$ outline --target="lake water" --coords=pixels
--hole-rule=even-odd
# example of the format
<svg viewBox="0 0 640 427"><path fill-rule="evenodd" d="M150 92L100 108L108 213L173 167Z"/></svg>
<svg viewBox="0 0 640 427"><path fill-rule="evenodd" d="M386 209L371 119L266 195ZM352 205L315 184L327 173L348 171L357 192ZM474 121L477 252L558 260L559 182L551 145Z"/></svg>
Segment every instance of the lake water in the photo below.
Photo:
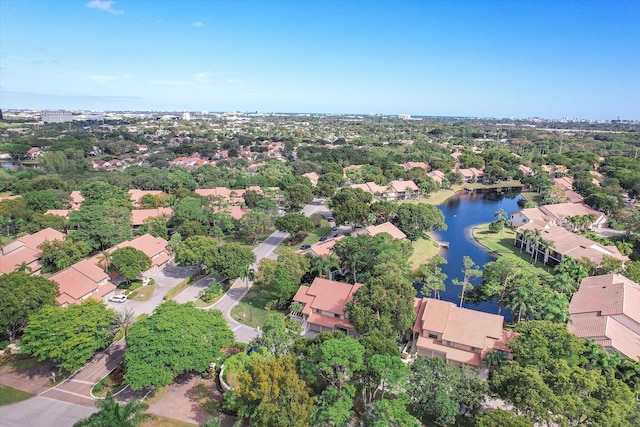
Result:
<svg viewBox="0 0 640 427"><path fill-rule="evenodd" d="M443 212L448 230L436 233L439 241L449 242L449 249L443 248L441 254L449 263L442 266L443 271L448 277L445 283L447 289L439 294L441 299L459 304L460 296L462 287L454 285L451 281L456 278L462 281L463 256L469 256L481 268L487 263L496 259L485 248L476 243L472 236L472 230L474 226L494 221L494 213L502 208L509 214L513 211L521 209L516 205L520 195L499 196L494 193L459 193L438 207ZM497 304L485 303L476 306L464 302L464 307L490 313L497 314ZM507 321L511 320L511 314L503 308L502 313ZM476 285L481 282L481 277L471 282Z"/></svg>

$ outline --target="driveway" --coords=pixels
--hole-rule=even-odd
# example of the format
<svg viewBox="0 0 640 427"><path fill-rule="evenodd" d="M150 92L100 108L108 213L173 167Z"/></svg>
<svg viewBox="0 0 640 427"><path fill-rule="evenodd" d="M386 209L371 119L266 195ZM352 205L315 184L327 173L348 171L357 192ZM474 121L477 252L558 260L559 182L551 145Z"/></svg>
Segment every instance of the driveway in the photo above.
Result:
<svg viewBox="0 0 640 427"><path fill-rule="evenodd" d="M187 277L195 275L199 273L199 268L196 266L189 266L185 267L176 265L171 261L164 269L150 276L155 282L153 295L146 301L128 300L124 303L107 302L108 307L118 310L123 310L129 307L135 313L136 317L144 313L148 314L152 314L154 309L164 301L164 297L170 290Z"/></svg>

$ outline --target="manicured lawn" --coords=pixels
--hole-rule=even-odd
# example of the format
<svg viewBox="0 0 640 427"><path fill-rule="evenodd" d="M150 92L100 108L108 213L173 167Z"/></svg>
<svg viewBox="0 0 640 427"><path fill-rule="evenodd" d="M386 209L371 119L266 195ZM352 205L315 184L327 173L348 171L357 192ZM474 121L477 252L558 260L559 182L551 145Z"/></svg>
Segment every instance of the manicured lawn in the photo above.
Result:
<svg viewBox="0 0 640 427"><path fill-rule="evenodd" d="M538 276L547 280L551 280L553 273L553 269L549 267L543 266L542 262L537 262L535 266L531 264L531 256L524 251L520 252L519 246L514 246L513 244L515 237L515 231L509 228L505 228L502 233L496 233L489 231L487 223L474 228L473 235L478 243L500 256L506 255L519 257L527 262L530 266L531 270L535 272Z"/></svg>
<svg viewBox="0 0 640 427"><path fill-rule="evenodd" d="M270 292L259 289L259 285L254 285L254 286L231 312L231 316L236 320L247 325L255 328L264 324L264 320L268 312L263 309L267 303L278 298Z"/></svg>
<svg viewBox="0 0 640 427"><path fill-rule="evenodd" d="M462 190L462 185L455 185L448 189L442 189L434 193L429 194L427 197L421 197L416 199L404 200L397 202L400 203L426 203L434 205L438 205L444 203L447 199L451 198L454 194Z"/></svg>
<svg viewBox="0 0 640 427"><path fill-rule="evenodd" d="M289 239L286 240L274 250L274 253L278 254L286 248L295 251L300 249L303 244L309 244L311 245L317 243L324 236L329 236L332 232L330 222L322 220L322 224L319 228L315 229L307 234L303 241L300 242L295 245L288 245Z"/></svg>
<svg viewBox="0 0 640 427"><path fill-rule="evenodd" d="M35 395L3 385L0 385L0 406L6 405L22 401L30 398Z"/></svg>
<svg viewBox="0 0 640 427"><path fill-rule="evenodd" d="M524 199L530 202L537 204L539 204L540 199L540 195L538 192L532 191L524 191L519 194L524 198Z"/></svg>
<svg viewBox="0 0 640 427"><path fill-rule="evenodd" d="M137 294L132 299L136 300L137 301L147 301L152 295L154 291L155 287L155 285L145 285L147 286L142 286L136 289Z"/></svg>
<svg viewBox="0 0 640 427"><path fill-rule="evenodd" d="M430 236L428 239L420 239L412 243L414 250L413 254L409 259L409 263L413 269L417 269L420 265L426 262L439 252L440 247L433 237Z"/></svg>

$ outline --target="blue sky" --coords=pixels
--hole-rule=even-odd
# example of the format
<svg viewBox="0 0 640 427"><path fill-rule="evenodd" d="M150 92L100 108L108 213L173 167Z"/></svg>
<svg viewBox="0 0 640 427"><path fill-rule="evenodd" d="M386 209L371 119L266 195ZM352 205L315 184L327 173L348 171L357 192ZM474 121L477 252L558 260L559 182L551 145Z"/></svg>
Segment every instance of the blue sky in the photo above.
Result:
<svg viewBox="0 0 640 427"><path fill-rule="evenodd" d="M640 1L544 1L385 1L239 0L235 1L73 0L0 0L0 108L129 110L133 109L345 113L367 113L501 117L527 117L607 119L640 119Z"/></svg>

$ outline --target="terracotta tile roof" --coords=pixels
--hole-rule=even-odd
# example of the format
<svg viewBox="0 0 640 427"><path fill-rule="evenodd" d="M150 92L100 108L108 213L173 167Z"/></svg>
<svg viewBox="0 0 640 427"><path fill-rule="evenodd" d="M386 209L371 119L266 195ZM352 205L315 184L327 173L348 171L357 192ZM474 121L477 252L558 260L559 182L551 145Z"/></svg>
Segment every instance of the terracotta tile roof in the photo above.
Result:
<svg viewBox="0 0 640 427"><path fill-rule="evenodd" d="M168 219L172 216L173 212L171 207L166 207L164 208L142 209L135 209L131 211L131 225L136 226L143 225L144 221L148 218L155 217L164 217Z"/></svg>
<svg viewBox="0 0 640 427"><path fill-rule="evenodd" d="M338 236L338 237L318 243L312 246L308 251L312 253L313 255L324 258L327 258L330 254L335 256L335 253L333 252L333 248L336 242L343 238L345 236Z"/></svg>
<svg viewBox="0 0 640 427"><path fill-rule="evenodd" d="M64 234L51 228L46 228L32 234L23 236L0 249L0 273L7 274L15 271L16 267L21 265L23 262L29 266L32 272L38 272L43 264L38 261L43 252L37 247L46 241L60 240L64 240Z"/></svg>
<svg viewBox="0 0 640 427"><path fill-rule="evenodd" d="M481 366L481 354L467 351L443 345L440 341L426 337L420 336L417 341L417 347L422 350L432 351L443 354L448 362L453 362L465 364L472 366L479 367Z"/></svg>
<svg viewBox="0 0 640 427"><path fill-rule="evenodd" d="M45 215L49 214L50 215L55 215L63 217L67 220L71 211L71 210L58 209L60 210L47 210L45 213Z"/></svg>
<svg viewBox="0 0 640 427"><path fill-rule="evenodd" d="M84 198L81 193L80 191L72 191L70 194L70 199L73 205L78 205L78 206L82 204L84 200Z"/></svg>
<svg viewBox="0 0 640 427"><path fill-rule="evenodd" d="M583 203L559 203L561 204L544 205L539 207L540 210L556 218L561 221L568 216L584 215L593 214L598 218L605 215L602 212L598 211Z"/></svg>
<svg viewBox="0 0 640 427"><path fill-rule="evenodd" d="M26 244L25 245L36 250L38 246L46 241L60 240L64 240L65 235L61 232L51 228L46 228L44 229L32 234L24 236L18 239Z"/></svg>
<svg viewBox="0 0 640 427"><path fill-rule="evenodd" d="M293 300L305 304L305 308L309 314L315 309L324 311L344 316L344 307L352 298L354 293L363 285L359 284L353 285L321 278L315 278L311 286L300 286Z"/></svg>
<svg viewBox="0 0 640 427"><path fill-rule="evenodd" d="M435 171L428 172L427 175L428 176L432 178L435 181L441 184L445 178L445 174L442 172L438 170L433 170Z"/></svg>
<svg viewBox="0 0 640 427"><path fill-rule="evenodd" d="M414 306L417 316L413 329L414 333L420 334L417 344L419 349L436 351L447 355L447 359L476 366L480 366L481 359L485 354L494 349L508 351L507 343L514 334L503 331L504 318L501 316L458 307L453 303L430 298L424 298L416 300ZM427 338L423 335L430 333L438 335L438 339ZM462 349L458 346L475 348L479 350L475 352ZM447 345L447 341L455 344L453 346Z"/></svg>
<svg viewBox="0 0 640 427"><path fill-rule="evenodd" d="M573 295L569 308L571 320L567 329L581 338L592 338L602 345L607 341L609 346L616 349L626 356L634 359L640 356L640 285L619 274L604 275L588 277L582 280L578 291Z"/></svg>
<svg viewBox="0 0 640 427"><path fill-rule="evenodd" d="M587 238L571 232L559 226L551 224L542 224L537 220L518 227L517 230L520 234L525 230L533 230L540 229L542 237L547 240L553 242L552 250L564 256L570 256L575 259L580 260L581 258L586 257L593 261L595 265L599 265L605 255L621 260L624 262L629 260L629 258L621 254L617 248L613 247L605 247Z"/></svg>
<svg viewBox="0 0 640 427"><path fill-rule="evenodd" d="M168 242L164 239L159 237L155 237L149 234L145 234L133 240L122 243L109 250L110 252L118 248L128 247L132 247L145 253L152 261L154 265L162 265L156 261L165 257L164 255L168 255L167 246ZM162 255L162 258L156 258Z"/></svg>
<svg viewBox="0 0 640 427"><path fill-rule="evenodd" d="M158 190L147 190L133 189L129 189L128 192L131 201L134 205L139 206L141 198L146 195L161 196L166 193Z"/></svg>
<svg viewBox="0 0 640 427"><path fill-rule="evenodd" d="M108 276L103 271L88 260L84 260L74 265L51 276L50 280L54 281L59 284L60 296L58 299L58 303L78 303L80 299L97 290L100 286L100 281L108 281ZM69 298L73 299L70 302Z"/></svg>
<svg viewBox="0 0 640 427"><path fill-rule="evenodd" d="M393 237L399 239L405 239L408 237L403 232L390 222L386 222L381 224L367 227L364 230L369 234L373 236L382 233L388 233Z"/></svg>
<svg viewBox="0 0 640 427"><path fill-rule="evenodd" d="M426 172L429 168L429 167L426 163L422 162L407 162L401 165L405 170L406 171L410 170L414 168L420 168L425 170Z"/></svg>
<svg viewBox="0 0 640 427"><path fill-rule="evenodd" d="M392 188L396 191L401 192L405 192L410 190L415 191L419 191L419 187L416 185L414 181L410 180L403 181L399 180L393 180L387 185Z"/></svg>

